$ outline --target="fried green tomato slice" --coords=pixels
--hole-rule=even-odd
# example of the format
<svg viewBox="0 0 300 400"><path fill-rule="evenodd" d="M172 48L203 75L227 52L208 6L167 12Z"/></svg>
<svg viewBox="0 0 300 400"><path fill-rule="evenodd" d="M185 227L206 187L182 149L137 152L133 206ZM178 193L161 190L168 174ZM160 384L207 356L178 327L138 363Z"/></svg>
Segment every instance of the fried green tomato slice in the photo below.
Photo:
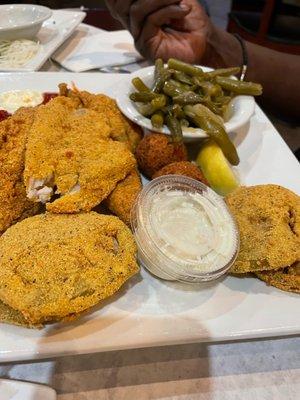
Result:
<svg viewBox="0 0 300 400"><path fill-rule="evenodd" d="M300 262L294 265L277 271L266 271L256 272L256 276L268 284L282 290L291 292L300 293Z"/></svg>
<svg viewBox="0 0 300 400"><path fill-rule="evenodd" d="M15 325L27 328L33 328L38 329L42 327L42 325L31 325L24 317L21 312L15 310L4 303L0 301L0 323Z"/></svg>
<svg viewBox="0 0 300 400"><path fill-rule="evenodd" d="M242 187L237 189L226 198L227 205L233 214L237 222L240 233L240 252L236 261L231 270L232 273L242 274L251 272L275 270L281 269L300 260L300 197L288 190L280 186L274 185L260 185L251 187Z"/></svg>
<svg viewBox="0 0 300 400"><path fill-rule="evenodd" d="M72 215L44 214L29 218L11 227L0 239L0 257L1 261L0 276L0 300L15 310L19 311L30 325L36 325L63 319L72 315L79 314L114 294L125 282L139 270L136 260L136 246L131 232L127 226L116 217L103 215L92 212L90 213Z"/></svg>

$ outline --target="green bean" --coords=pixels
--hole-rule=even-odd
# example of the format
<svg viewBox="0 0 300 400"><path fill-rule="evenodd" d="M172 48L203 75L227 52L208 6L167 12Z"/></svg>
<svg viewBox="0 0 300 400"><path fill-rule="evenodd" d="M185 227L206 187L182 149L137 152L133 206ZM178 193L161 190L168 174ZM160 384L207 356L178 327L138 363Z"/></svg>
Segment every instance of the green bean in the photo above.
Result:
<svg viewBox="0 0 300 400"><path fill-rule="evenodd" d="M157 112L151 116L151 122L153 127L158 129L162 128L162 127L164 123L164 114L161 112Z"/></svg>
<svg viewBox="0 0 300 400"><path fill-rule="evenodd" d="M212 111L212 113L216 114L221 116L222 114L222 107L215 103L210 99L206 99L203 103L204 103L206 107Z"/></svg>
<svg viewBox="0 0 300 400"><path fill-rule="evenodd" d="M164 94L171 97L175 97L185 92L184 90L176 85L175 85L170 81L166 81L168 82L165 82L163 89Z"/></svg>
<svg viewBox="0 0 300 400"><path fill-rule="evenodd" d="M171 76L171 72L167 69L164 68L164 65L162 60L160 59L158 59L155 64L155 80L153 90L155 93L159 93L162 91L164 84Z"/></svg>
<svg viewBox="0 0 300 400"><path fill-rule="evenodd" d="M161 111L166 115L173 115L178 118L184 118L185 115L183 110L181 106L177 104L169 104L162 108Z"/></svg>
<svg viewBox="0 0 300 400"><path fill-rule="evenodd" d="M184 91L189 91L191 90L191 86L184 84L173 79L170 79L169 82L173 85L183 90Z"/></svg>
<svg viewBox="0 0 300 400"><path fill-rule="evenodd" d="M205 118L210 118L214 120L216 124L218 124L223 125L223 121L221 117L217 115L215 115L206 105L200 104L196 104L198 105L190 106L186 106L184 107L184 111L186 114L189 113L196 114L201 116Z"/></svg>
<svg viewBox="0 0 300 400"><path fill-rule="evenodd" d="M161 72L164 68L164 64L163 60L159 58L155 62L155 66L154 79L156 80L159 76Z"/></svg>
<svg viewBox="0 0 300 400"><path fill-rule="evenodd" d="M232 117L233 111L233 109L231 103L227 103L229 104L224 104L222 107L222 113L223 119L225 122L230 121L228 120Z"/></svg>
<svg viewBox="0 0 300 400"><path fill-rule="evenodd" d="M134 86L138 92L148 92L152 91L150 89L140 78L137 77L132 80L133 87Z"/></svg>
<svg viewBox="0 0 300 400"><path fill-rule="evenodd" d="M176 118L181 119L185 117L185 114L182 108L179 104L174 104L172 107L171 112Z"/></svg>
<svg viewBox="0 0 300 400"><path fill-rule="evenodd" d="M157 97L158 95L152 92L138 92L130 94L130 99L134 102L139 102L146 103L151 101Z"/></svg>
<svg viewBox="0 0 300 400"><path fill-rule="evenodd" d="M190 127L188 126L190 125L188 120L184 118L183 117L180 121L181 127L184 128Z"/></svg>
<svg viewBox="0 0 300 400"><path fill-rule="evenodd" d="M175 80L179 81L180 82L188 85L192 85L194 84L190 76L189 76L183 72L178 71L174 71L172 74Z"/></svg>
<svg viewBox="0 0 300 400"><path fill-rule="evenodd" d="M157 110L161 109L166 106L166 96L162 95L159 95L151 101L151 104L155 110Z"/></svg>
<svg viewBox="0 0 300 400"><path fill-rule="evenodd" d="M178 119L175 117L171 115L167 115L166 118L166 123L170 131L172 138L175 143L179 143L183 141L182 129L181 125Z"/></svg>
<svg viewBox="0 0 300 400"><path fill-rule="evenodd" d="M194 76L193 78L192 76L192 81L194 85L199 86L200 86L201 82L203 82L204 78L203 80L203 77L198 76Z"/></svg>
<svg viewBox="0 0 300 400"><path fill-rule="evenodd" d="M240 70L241 70L240 67L233 67L231 68L217 69L213 71L205 73L205 78L208 79L212 79L217 77L218 76L224 76L226 77L239 74Z"/></svg>
<svg viewBox="0 0 300 400"><path fill-rule="evenodd" d="M204 99L204 97L193 92L186 92L172 98L174 102L182 105L195 104L201 103Z"/></svg>
<svg viewBox="0 0 300 400"><path fill-rule="evenodd" d="M151 103L144 103L140 104L136 104L136 107L140 114L141 114L146 117L150 117L157 111L153 106Z"/></svg>
<svg viewBox="0 0 300 400"><path fill-rule="evenodd" d="M222 95L222 89L220 85L211 83L212 82L206 81L201 81L203 82L199 82L198 86L202 89L203 93L208 96L218 96Z"/></svg>
<svg viewBox="0 0 300 400"><path fill-rule="evenodd" d="M239 95L248 95L257 96L262 94L262 87L260 84L249 82L240 81L231 79L226 77L222 77L218 76L216 79L216 81L220 86L226 90L227 90Z"/></svg>
<svg viewBox="0 0 300 400"><path fill-rule="evenodd" d="M215 97L214 99L214 103L218 105L223 105L221 106L229 104L232 98L229 96L222 95L222 96Z"/></svg>
<svg viewBox="0 0 300 400"><path fill-rule="evenodd" d="M239 165L239 157L236 149L234 145L229 138L223 126L215 121L215 120L207 116L200 115L202 114L197 112L194 106L186 106L185 109L186 114L198 127L202 129L219 145L228 161L233 165Z"/></svg>
<svg viewBox="0 0 300 400"><path fill-rule="evenodd" d="M194 76L203 76L204 74L203 70L200 68L183 62L176 59L171 58L168 62L168 67L175 70L186 73L187 75Z"/></svg>

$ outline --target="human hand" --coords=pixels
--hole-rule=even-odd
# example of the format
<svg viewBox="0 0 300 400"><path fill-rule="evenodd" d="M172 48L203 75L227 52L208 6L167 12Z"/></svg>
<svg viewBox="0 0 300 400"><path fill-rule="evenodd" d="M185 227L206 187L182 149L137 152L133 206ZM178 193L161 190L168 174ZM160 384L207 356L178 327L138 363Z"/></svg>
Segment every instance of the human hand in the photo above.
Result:
<svg viewBox="0 0 300 400"><path fill-rule="evenodd" d="M133 35L137 49L147 58L153 60L159 58L166 60L172 57L178 58L189 63L200 63L206 49L206 44L207 38L212 28L211 22L203 9L196 0L152 0L151 2L148 0L106 0L107 5L112 15L120 21Z"/></svg>

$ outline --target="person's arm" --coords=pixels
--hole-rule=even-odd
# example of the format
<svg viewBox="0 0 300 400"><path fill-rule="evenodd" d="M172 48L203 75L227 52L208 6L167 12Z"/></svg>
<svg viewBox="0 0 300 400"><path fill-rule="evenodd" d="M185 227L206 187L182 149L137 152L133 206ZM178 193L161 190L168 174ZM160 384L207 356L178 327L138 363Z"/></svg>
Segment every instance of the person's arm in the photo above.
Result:
<svg viewBox="0 0 300 400"><path fill-rule="evenodd" d="M112 13L133 35L137 49L148 59L153 60L157 58L163 58L166 62L170 57L178 58L189 63L206 65L214 68L236 66L242 65L242 48L236 37L215 27L197 0L105 0ZM246 46L249 59L248 71L246 76L247 80L263 84L264 92L260 102L270 110L287 118L300 120L300 57L278 52L246 42Z"/></svg>
<svg viewBox="0 0 300 400"><path fill-rule="evenodd" d="M272 111L283 116L299 120L300 118L300 56L292 55L279 52L247 42L245 42L249 60L248 69L245 80L260 82L263 86L264 92L260 102ZM237 39L232 35L217 28L212 26L206 41L206 49L204 54L199 61L213 68L236 66L241 64L242 58L242 50L241 45Z"/></svg>

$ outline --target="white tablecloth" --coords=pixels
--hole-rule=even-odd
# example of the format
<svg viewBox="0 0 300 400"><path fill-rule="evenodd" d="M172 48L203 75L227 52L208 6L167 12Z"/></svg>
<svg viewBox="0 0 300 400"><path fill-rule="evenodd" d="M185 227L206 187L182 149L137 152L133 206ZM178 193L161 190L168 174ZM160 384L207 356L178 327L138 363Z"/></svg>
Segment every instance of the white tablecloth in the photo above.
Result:
<svg viewBox="0 0 300 400"><path fill-rule="evenodd" d="M57 390L59 400L253 400L295 400L299 398L300 388L300 338L287 338L285 339L217 344L197 344L149 349L144 349L60 358L56 360L4 365L0 366L0 376L8 378L47 384Z"/></svg>

